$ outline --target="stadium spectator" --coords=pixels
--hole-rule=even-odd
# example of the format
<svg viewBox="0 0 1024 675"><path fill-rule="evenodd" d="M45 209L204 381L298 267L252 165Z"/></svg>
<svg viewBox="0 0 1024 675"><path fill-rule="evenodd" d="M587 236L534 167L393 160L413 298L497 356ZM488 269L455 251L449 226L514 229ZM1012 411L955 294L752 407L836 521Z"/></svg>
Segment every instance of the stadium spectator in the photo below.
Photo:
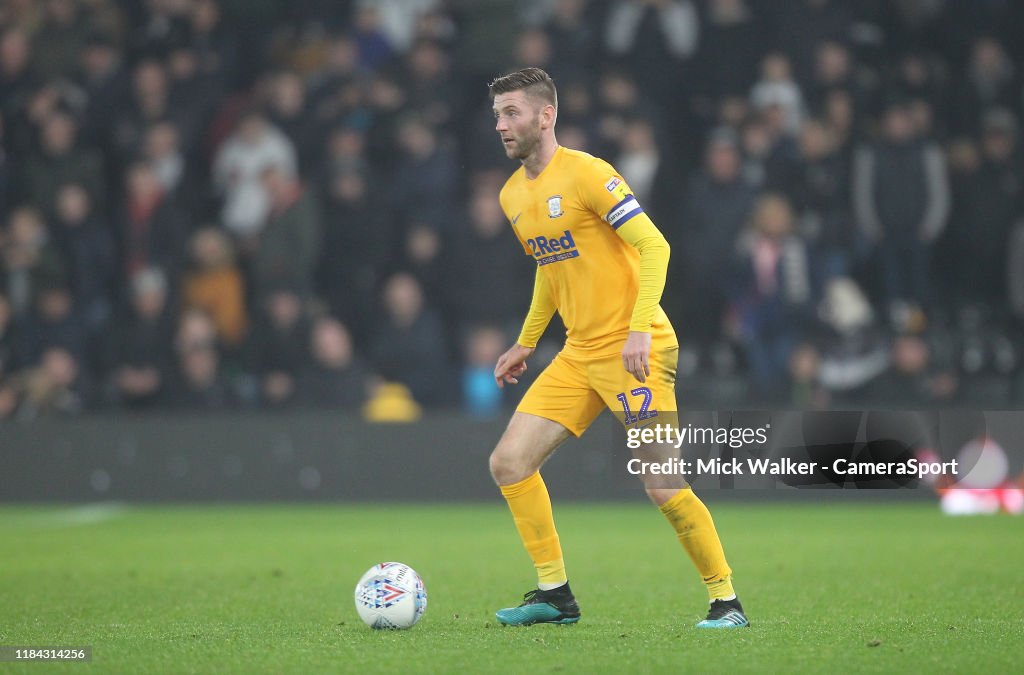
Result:
<svg viewBox="0 0 1024 675"><path fill-rule="evenodd" d="M760 189L782 190L789 186L786 182L794 171L793 165L799 161L795 136L785 130L785 110L779 105L772 104L766 108L752 113L744 122L741 129L741 140L745 161L743 167L744 178L752 185Z"/></svg>
<svg viewBox="0 0 1024 675"><path fill-rule="evenodd" d="M778 398L785 390L790 358L808 324L814 296L807 247L795 231L795 216L789 201L779 194L766 194L758 199L751 218L751 226L740 238L735 268L726 282L730 290L732 331L745 347L753 381L768 400Z"/></svg>
<svg viewBox="0 0 1024 675"><path fill-rule="evenodd" d="M443 286L450 294L452 311L458 319L461 332L467 330L469 326L486 322L511 331L521 321L527 308L534 274L531 263L524 257L522 245L518 243L502 212L500 204L493 191L480 187L473 191L469 201L468 222L453 234L443 267L446 273ZM502 288L505 301L495 302L495 288Z"/></svg>
<svg viewBox="0 0 1024 675"><path fill-rule="evenodd" d="M59 188L56 198L56 216L54 220L54 240L68 268L68 280L76 306L91 337L102 331L113 314L117 272L116 256L110 224L104 220L93 206L89 193L84 186L76 183L68 183Z"/></svg>
<svg viewBox="0 0 1024 675"><path fill-rule="evenodd" d="M407 229L403 250L402 267L416 278L422 288L427 304L437 308L443 316L448 314L450 302L449 294L446 290L445 281L446 272L442 255L445 238L437 227L424 223L413 223Z"/></svg>
<svg viewBox="0 0 1024 675"><path fill-rule="evenodd" d="M516 39L514 50L514 64L519 67L524 67L524 64L532 64L543 69L550 74L554 72L553 77L561 77L558 64L553 61L553 46L546 32L537 27L530 26L520 32ZM576 79L577 75L568 79Z"/></svg>
<svg viewBox="0 0 1024 675"><path fill-rule="evenodd" d="M549 72L557 81L566 83L586 79L587 74L599 54L600 44L600 31L594 20L596 13L592 4L582 0L555 0L549 4L549 13L540 20L539 24L546 37L552 51L551 64L555 70ZM529 61L531 65L540 66L539 62Z"/></svg>
<svg viewBox="0 0 1024 675"><path fill-rule="evenodd" d="M266 222L270 209L270 198L261 177L264 171L270 168L278 168L284 176L296 175L297 161L294 145L259 112L250 110L242 116L235 130L219 149L213 165L213 178L224 199L221 221L234 235L246 242L245 249L251 251L255 242L250 242Z"/></svg>
<svg viewBox="0 0 1024 675"><path fill-rule="evenodd" d="M0 106L6 119L11 120L17 113L22 112L30 93L38 87L39 80L32 70L30 64L32 51L28 36L23 28L15 26L6 28L0 38Z"/></svg>
<svg viewBox="0 0 1024 675"><path fill-rule="evenodd" d="M598 84L597 100L589 108L597 108L597 128L593 130L597 135L597 150L599 154L615 154L628 122L639 117L646 119L659 131L663 128L661 115L658 106L646 96L627 72L619 70L605 71ZM593 109L583 109L578 117L594 115Z"/></svg>
<svg viewBox="0 0 1024 675"><path fill-rule="evenodd" d="M395 152L395 142L398 127L408 109L409 101L405 92L398 84L396 78L382 73L374 73L366 85L365 100L365 109L360 110L356 119L365 127L367 155L372 161L371 168L375 173L382 175L393 172L402 156Z"/></svg>
<svg viewBox="0 0 1024 675"><path fill-rule="evenodd" d="M110 377L107 389L110 404L131 409L150 407L159 401L173 370L173 346L174 324L168 298L167 280L163 271L157 268L146 268L137 273L131 280L130 309L128 315L119 321L108 343L107 366Z"/></svg>
<svg viewBox="0 0 1024 675"><path fill-rule="evenodd" d="M315 174L318 183L325 186L330 186L332 181L340 174L349 172L362 174L364 179L368 178L371 168L367 154L367 135L357 128L349 126L339 126L330 133L327 142L322 165Z"/></svg>
<svg viewBox="0 0 1024 675"><path fill-rule="evenodd" d="M799 228L813 248L813 270L816 278L823 283L830 278L849 274L862 248L849 206L849 170L847 162L842 157L831 129L815 118L804 121L799 140L800 160L789 165L789 175L777 176L772 182L781 181L777 187L789 196L800 217Z"/></svg>
<svg viewBox="0 0 1024 675"><path fill-rule="evenodd" d="M137 158L140 145L143 141L145 130L157 122L169 120L179 123L177 110L172 104L167 72L163 64L154 57L136 63L132 69L130 91L124 104L119 106L110 122L109 135L112 155L109 159L119 170ZM184 144L189 146L194 139L183 139Z"/></svg>
<svg viewBox="0 0 1024 675"><path fill-rule="evenodd" d="M811 110L819 110L828 92L837 89L848 90L863 106L866 94L857 78L849 49L842 43L830 40L819 44L816 49L813 82L806 92L806 102Z"/></svg>
<svg viewBox="0 0 1024 675"><path fill-rule="evenodd" d="M24 176L27 195L30 203L52 217L58 188L65 183L76 183L85 186L93 202L101 207L106 197L101 158L94 150L80 146L77 141L78 126L72 115L62 112L53 112L42 121L39 142L39 152L27 157Z"/></svg>
<svg viewBox="0 0 1024 675"><path fill-rule="evenodd" d="M287 137L297 154L299 167L304 175L316 164L320 157L323 130L319 126L308 105L307 87L303 79L297 72L287 70L276 73L269 77L266 87L266 112L268 120L273 127L279 130Z"/></svg>
<svg viewBox="0 0 1024 675"><path fill-rule="evenodd" d="M588 138L597 138L601 122L600 117L593 114L596 98L590 87L582 81L578 81L567 84L559 94L559 125L564 124L579 130ZM489 135L494 133L492 120L488 117L487 131ZM638 102L633 96L632 103L627 103L622 107L627 108ZM508 160L502 152L503 161Z"/></svg>
<svg viewBox="0 0 1024 675"><path fill-rule="evenodd" d="M165 394L166 403L172 409L196 412L214 412L232 409L236 406L236 400L229 384L221 369L221 358L215 336L215 327L211 318L199 309L185 311L180 320L175 340L176 363L177 367Z"/></svg>
<svg viewBox="0 0 1024 675"><path fill-rule="evenodd" d="M695 70L703 75L696 84L698 95L706 98L698 104L701 109L729 96L746 95L754 81L758 62L765 51L766 34L756 19L749 2L745 0L712 0L703 16L700 41Z"/></svg>
<svg viewBox="0 0 1024 675"><path fill-rule="evenodd" d="M377 23L387 45L392 48L402 52L406 51L412 44L416 34L417 22L430 12L438 8L441 3L437 0L361 0L360 4L366 9L372 9L375 14L373 21ZM364 14L360 13L358 17L366 21Z"/></svg>
<svg viewBox="0 0 1024 675"><path fill-rule="evenodd" d="M45 79L55 79L72 75L76 70L81 52L85 46L89 25L83 18L77 0L43 0L44 10L44 18L42 24L34 35L32 68L35 72Z"/></svg>
<svg viewBox="0 0 1024 675"><path fill-rule="evenodd" d="M967 207L969 193L981 164L980 143L969 137L959 137L949 140L946 151L950 183L951 205L949 224L936 241L934 269L948 272L935 274L935 281L945 300L943 310L948 311L952 305L960 304L965 290L959 288L963 271L959 269L964 264L963 247L963 237L968 236L974 221L974 215Z"/></svg>
<svg viewBox="0 0 1024 675"><path fill-rule="evenodd" d="M307 361L310 326L303 297L295 287L283 284L267 291L264 296L248 343L250 369L259 379L260 400L267 407L282 407L292 403L296 392L296 379Z"/></svg>
<svg viewBox="0 0 1024 675"><path fill-rule="evenodd" d="M59 348L68 353L78 364L82 363L86 345L86 327L74 304L72 293L62 275L45 281L36 289L32 310L20 320L16 344L16 359L18 363L33 366L37 365L46 351L52 348Z"/></svg>
<svg viewBox="0 0 1024 675"><path fill-rule="evenodd" d="M918 136L905 101L893 101L888 104L884 114L882 137L879 142L860 149L857 154L852 186L855 212L858 223L867 238L877 246L884 278L885 301L892 321L901 328L919 325L930 300L929 271L931 244L945 227L950 197L945 161L939 148L929 139Z"/></svg>
<svg viewBox="0 0 1024 675"><path fill-rule="evenodd" d="M836 89L831 91L826 95L823 105L823 113L825 121L834 136L839 153L848 163L853 153L854 135L857 122L857 113L851 92L844 89Z"/></svg>
<svg viewBox="0 0 1024 675"><path fill-rule="evenodd" d="M704 168L690 179L686 192L682 225L678 230L665 233L676 254L676 263L669 268L674 283L686 290L681 306L665 308L671 317L682 315L694 339L709 340L718 334L723 302L722 282L719 276L722 262L730 259L738 236L747 223L757 193L741 174L741 159L737 136L732 130L720 129L711 136L705 155Z"/></svg>
<svg viewBox="0 0 1024 675"><path fill-rule="evenodd" d="M966 184L961 203L963 219L957 222L960 230L952 234L962 262L956 266L956 295L964 302L985 303L992 307L1006 305L1007 258L1006 254L1011 228L1022 212L1021 188L1024 184L1024 169L1018 151L1016 118L1008 109L994 109L985 114L980 146L981 164Z"/></svg>
<svg viewBox="0 0 1024 675"><path fill-rule="evenodd" d="M921 51L913 50L904 54L900 59L896 72L891 74L886 85L886 90L890 96L927 101L935 111L940 111L938 129L943 132L948 131L949 123L946 112L948 93L946 79L938 73L942 64Z"/></svg>
<svg viewBox="0 0 1024 675"><path fill-rule="evenodd" d="M173 197L189 213L199 210L202 191L187 174L189 169L186 154L181 146L179 129L171 122L164 121L154 124L145 131L142 152L144 160L152 166L162 190Z"/></svg>
<svg viewBox="0 0 1024 675"><path fill-rule="evenodd" d="M66 265L54 243L40 212L32 207L18 207L10 215L0 243L2 247L2 257L0 261L0 275L3 279L0 284L6 288L12 311L17 320L29 313L37 289L66 276Z"/></svg>
<svg viewBox="0 0 1024 675"><path fill-rule="evenodd" d="M335 172L328 185L328 192L324 200L323 241L316 269L317 289L320 297L325 298L332 313L353 328L357 343L364 344L368 336L365 318L373 315L376 309L375 295L384 270L391 260L395 246L393 228L387 210L372 198L366 178L362 172L354 169L344 169Z"/></svg>
<svg viewBox="0 0 1024 675"><path fill-rule="evenodd" d="M774 107L782 117L781 124L783 133L792 136L798 132L805 113L804 97L800 87L793 77L789 60L781 53L773 52L764 57L760 66L761 77L751 90L750 100L756 110L763 111Z"/></svg>
<svg viewBox="0 0 1024 675"><path fill-rule="evenodd" d="M129 86L125 64L123 50L108 34L94 34L89 36L83 50L78 68L78 81L86 98L82 127L83 134L94 141L105 153L109 153L111 141L109 124L125 103L124 99Z"/></svg>
<svg viewBox="0 0 1024 675"><path fill-rule="evenodd" d="M336 35L329 38L325 48L326 52L325 61L322 67L310 74L308 83L309 97L309 107L317 123L324 125L337 120L344 120L362 103L363 95L360 79L362 73L358 57L358 47L353 39L347 35Z"/></svg>
<svg viewBox="0 0 1024 675"><path fill-rule="evenodd" d="M219 72L226 84L233 87L240 86L240 66L239 62L241 53L238 31L224 22L220 0L195 0L191 6L191 13L188 18L191 43L197 54L200 70L204 72Z"/></svg>
<svg viewBox="0 0 1024 675"><path fill-rule="evenodd" d="M189 2L158 0L147 3L145 7L129 7L131 50L135 58L144 58L157 54L164 54L185 33L188 23Z"/></svg>
<svg viewBox="0 0 1024 675"><path fill-rule="evenodd" d="M289 285L307 299L312 292L315 268L319 255L322 236L320 207L312 191L306 189L293 174L276 165L264 170L261 178L269 209L265 223L260 229L251 258L251 272L254 291L259 297L275 286Z"/></svg>
<svg viewBox="0 0 1024 675"><path fill-rule="evenodd" d="M830 402L829 393L819 382L821 363L821 355L813 345L805 343L795 348L791 354L789 361L790 395L790 403L798 409L805 410L818 410L827 409Z"/></svg>
<svg viewBox="0 0 1024 675"><path fill-rule="evenodd" d="M404 58L404 75L402 86L408 94L422 120L437 131L448 131L452 129L463 108L462 91L453 75L450 58L439 43L429 40L418 40Z"/></svg>
<svg viewBox="0 0 1024 675"><path fill-rule="evenodd" d="M191 267L183 274L182 306L184 310L199 309L206 313L216 326L218 342L229 350L238 349L242 344L248 329L248 319L245 297L245 280L236 263L232 242L223 230L213 227L207 227L194 232L189 244Z"/></svg>
<svg viewBox="0 0 1024 675"><path fill-rule="evenodd" d="M676 220L674 210L675 195L680 181L672 163L664 155L657 144L654 128L650 121L640 118L627 121L620 144L620 150L613 163L631 187L639 203L643 204L646 212L665 229L674 229Z"/></svg>
<svg viewBox="0 0 1024 675"><path fill-rule="evenodd" d="M391 197L398 222L443 222L455 211L459 177L456 159L446 142L428 122L417 115L412 115L403 119L398 127L397 138L402 157L394 173Z"/></svg>
<svg viewBox="0 0 1024 675"><path fill-rule="evenodd" d="M406 35L411 39L411 34L398 35L393 30L396 25L395 20L403 21L403 27L415 21L412 7L398 8L395 2L382 2L370 0L372 2L362 2L355 12L352 33L357 45L360 63L363 67L371 70L381 67L390 60L397 48L403 52L408 46ZM380 4L391 5L382 8Z"/></svg>
<svg viewBox="0 0 1024 675"><path fill-rule="evenodd" d="M14 416L21 420L26 421L41 417L59 415L75 415L83 411L90 402L90 389L80 365L73 355L61 347L50 347L43 352L37 364L19 371L0 385L0 418Z"/></svg>
<svg viewBox="0 0 1024 675"><path fill-rule="evenodd" d="M854 25L854 15L847 3L836 0L793 0L782 4L774 22L778 29L776 44L782 45L793 62L795 75L802 80L810 80L812 76L816 49L821 42L830 41L844 43L851 38Z"/></svg>
<svg viewBox="0 0 1024 675"><path fill-rule="evenodd" d="M123 43L127 27L127 19L125 11L116 0L78 0L83 18L88 28L86 42L91 38L97 35L106 35Z"/></svg>
<svg viewBox="0 0 1024 675"><path fill-rule="evenodd" d="M117 229L119 236L121 252L121 268L124 279L130 279L145 267L158 266L175 278L180 272L184 255L184 245L188 224L182 211L171 194L165 191L153 166L140 160L129 166L125 173L126 195L118 216Z"/></svg>
<svg viewBox="0 0 1024 675"><path fill-rule="evenodd" d="M972 135L980 131L983 112L993 107L1004 107L1012 110L1020 105L1021 81L1019 73L1007 54L1003 45L996 37L982 36L973 41L969 62L961 80L955 88L954 121L954 130L962 134Z"/></svg>
<svg viewBox="0 0 1024 675"><path fill-rule="evenodd" d="M816 340L820 352L817 379L834 405L857 405L868 401L867 395L874 380L887 370L889 363L889 345L866 296L856 282L847 277L837 277L827 283L819 312L821 323L817 330Z"/></svg>
<svg viewBox="0 0 1024 675"><path fill-rule="evenodd" d="M308 406L352 411L365 402L369 396L370 372L366 364L356 355L350 333L345 325L331 316L320 316L314 320L311 329L310 360L301 369L297 385L297 399Z"/></svg>
<svg viewBox="0 0 1024 675"><path fill-rule="evenodd" d="M624 58L627 66L643 83L651 85L644 87L656 95L669 93L672 88L663 86L666 73L678 72L673 68L691 57L697 51L700 29L696 6L689 0L613 0L608 11L605 29L605 47L611 55Z"/></svg>
<svg viewBox="0 0 1024 675"><path fill-rule="evenodd" d="M417 402L430 406L443 405L449 392L445 375L449 361L443 325L437 311L425 304L423 289L415 278L407 273L396 273L386 281L382 295L382 316L371 344L371 357L376 370L387 380L401 383L408 386Z"/></svg>
<svg viewBox="0 0 1024 675"><path fill-rule="evenodd" d="M490 417L501 411L504 391L494 386L494 365L507 346L508 339L504 332L493 326L483 325L473 328L466 337L465 363L462 374L462 396L465 410L476 417Z"/></svg>
<svg viewBox="0 0 1024 675"><path fill-rule="evenodd" d="M929 345L920 336L904 334L897 337L892 345L891 354L892 368L872 384L869 400L878 405L905 406L918 402L931 405L952 401L957 389L957 381L948 373L938 372L931 366L931 351Z"/></svg>
<svg viewBox="0 0 1024 675"><path fill-rule="evenodd" d="M219 71L214 67L202 68L199 54L185 41L172 45L164 61L166 67L171 102L173 106L173 121L180 134L180 142L186 153L190 153L194 151L205 127L213 113L222 83Z"/></svg>

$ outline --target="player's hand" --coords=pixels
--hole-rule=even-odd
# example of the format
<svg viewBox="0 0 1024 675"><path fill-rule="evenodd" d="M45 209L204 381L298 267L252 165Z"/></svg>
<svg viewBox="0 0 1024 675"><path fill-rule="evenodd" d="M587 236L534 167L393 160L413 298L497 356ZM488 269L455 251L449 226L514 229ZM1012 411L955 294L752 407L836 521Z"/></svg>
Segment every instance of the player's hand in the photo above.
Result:
<svg viewBox="0 0 1024 675"><path fill-rule="evenodd" d="M647 332L630 331L622 352L622 359L625 370L633 375L639 382L644 383L650 374L649 357L651 342L651 335Z"/></svg>
<svg viewBox="0 0 1024 675"><path fill-rule="evenodd" d="M526 359L534 352L534 348L525 347L517 343L499 357L494 372L495 381L499 388L503 388L505 383L518 384L518 378L527 370Z"/></svg>

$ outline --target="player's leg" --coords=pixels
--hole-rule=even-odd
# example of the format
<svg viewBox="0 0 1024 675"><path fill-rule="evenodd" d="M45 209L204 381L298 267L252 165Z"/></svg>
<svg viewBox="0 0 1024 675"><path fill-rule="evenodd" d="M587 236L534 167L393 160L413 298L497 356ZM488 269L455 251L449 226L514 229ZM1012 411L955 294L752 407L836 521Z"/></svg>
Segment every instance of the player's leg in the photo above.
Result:
<svg viewBox="0 0 1024 675"><path fill-rule="evenodd" d="M534 563L538 576L538 589L547 590L563 585L566 581L565 568L547 488L539 472L541 466L560 444L570 436L570 432L559 423L527 413L516 412L490 458L490 471L508 504L518 531L526 549Z"/></svg>
<svg viewBox="0 0 1024 675"><path fill-rule="evenodd" d="M727 562L721 541L709 510L689 486L675 491L660 489L647 489L648 494L664 515L675 531L678 539L698 572L708 592L710 605L707 617L696 625L702 628L729 628L749 626L749 622L745 615L732 583L732 571Z"/></svg>
<svg viewBox="0 0 1024 675"><path fill-rule="evenodd" d="M710 512L689 486L681 473L657 474L649 472L641 474L647 494L665 516L708 590L711 607L707 618L697 625L701 627L739 627L749 625L732 585L732 574ZM616 358L597 365L592 370L592 379L608 405L627 428L638 428L655 424L677 426L678 420L674 388L678 347L660 348L654 346L650 358L651 374L642 385L622 369L621 360ZM673 443L652 443L642 445L632 451L635 458L640 460L641 466L662 465L679 458L679 451Z"/></svg>
<svg viewBox="0 0 1024 675"><path fill-rule="evenodd" d="M498 621L507 625L527 625L535 623L572 623L579 620L579 609L570 589L547 488L539 472L540 466L569 435L582 433L602 408L600 398L579 385L583 379L580 371L571 364L556 358L528 391L490 458L491 473L507 502L520 537L536 568L538 577L538 587L526 594L524 603L518 607L502 609L497 614Z"/></svg>

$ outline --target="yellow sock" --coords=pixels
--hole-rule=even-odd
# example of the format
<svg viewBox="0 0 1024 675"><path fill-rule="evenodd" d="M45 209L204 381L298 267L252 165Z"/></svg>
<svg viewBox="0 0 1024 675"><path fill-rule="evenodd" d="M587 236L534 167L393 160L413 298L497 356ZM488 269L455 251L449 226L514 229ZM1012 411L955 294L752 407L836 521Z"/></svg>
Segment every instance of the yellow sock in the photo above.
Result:
<svg viewBox="0 0 1024 675"><path fill-rule="evenodd" d="M675 530L679 540L693 562L708 590L711 600L728 599L735 596L731 578L732 572L726 560L722 546L711 516L707 508L690 488L683 489L659 508Z"/></svg>
<svg viewBox="0 0 1024 675"><path fill-rule="evenodd" d="M549 588L564 584L567 580L559 539L555 527L549 493L538 471L520 482L500 487L501 491L507 502L524 545L537 570L539 583Z"/></svg>

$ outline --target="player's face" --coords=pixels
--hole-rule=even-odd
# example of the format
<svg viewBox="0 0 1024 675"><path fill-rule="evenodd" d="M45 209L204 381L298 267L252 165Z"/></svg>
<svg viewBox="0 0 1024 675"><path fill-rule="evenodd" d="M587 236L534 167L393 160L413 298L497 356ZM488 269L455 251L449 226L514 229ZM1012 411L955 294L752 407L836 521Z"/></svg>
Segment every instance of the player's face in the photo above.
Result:
<svg viewBox="0 0 1024 675"><path fill-rule="evenodd" d="M495 95L493 110L496 120L495 128L501 138L506 154L509 158L522 160L532 155L537 149L540 143L542 130L541 107L523 92L519 91Z"/></svg>

